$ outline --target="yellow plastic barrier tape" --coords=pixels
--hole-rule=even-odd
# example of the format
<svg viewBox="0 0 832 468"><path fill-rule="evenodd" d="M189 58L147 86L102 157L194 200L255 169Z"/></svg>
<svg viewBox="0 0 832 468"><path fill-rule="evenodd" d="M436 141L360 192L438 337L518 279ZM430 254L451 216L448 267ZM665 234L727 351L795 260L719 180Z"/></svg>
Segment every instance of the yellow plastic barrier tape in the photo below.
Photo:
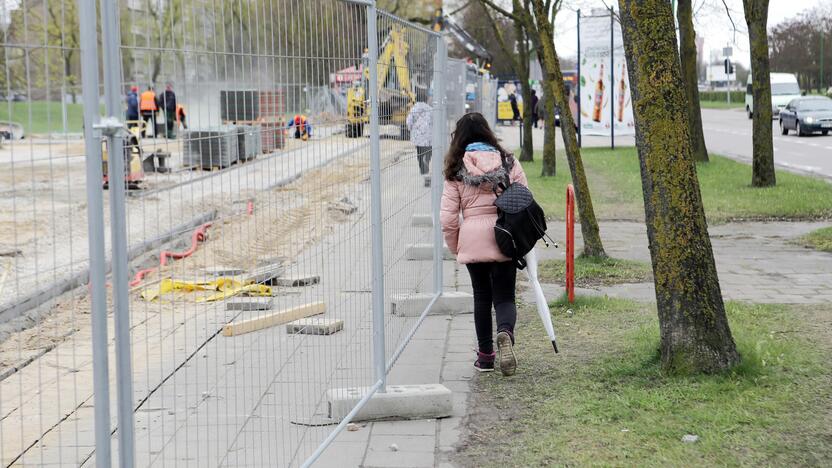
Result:
<svg viewBox="0 0 832 468"><path fill-rule="evenodd" d="M244 283L238 280L223 277L212 281L180 281L169 278L163 279L157 287L145 289L141 294L142 298L149 302L157 299L161 296L170 292L219 291L219 293L204 297L198 298L195 302L209 302L226 299L242 293L254 296L269 296L273 293L271 287L259 284L251 283Z"/></svg>

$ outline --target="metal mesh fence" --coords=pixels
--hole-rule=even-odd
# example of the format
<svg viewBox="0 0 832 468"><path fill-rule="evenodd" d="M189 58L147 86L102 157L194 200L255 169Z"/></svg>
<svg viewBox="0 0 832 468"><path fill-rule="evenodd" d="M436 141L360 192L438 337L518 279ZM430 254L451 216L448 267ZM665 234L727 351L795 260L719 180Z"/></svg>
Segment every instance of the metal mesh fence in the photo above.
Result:
<svg viewBox="0 0 832 468"><path fill-rule="evenodd" d="M3 31L0 121L0 352L0 456L4 465L86 465L295 466L313 460L347 421L329 410L330 389L354 389L356 409L392 375L398 383L407 383L407 363L393 365L441 289L441 244L437 223L442 158L448 127L463 111L445 101L446 50L442 37L360 2L271 0L126 0L98 3L93 0L25 0L9 7L11 22Z"/></svg>

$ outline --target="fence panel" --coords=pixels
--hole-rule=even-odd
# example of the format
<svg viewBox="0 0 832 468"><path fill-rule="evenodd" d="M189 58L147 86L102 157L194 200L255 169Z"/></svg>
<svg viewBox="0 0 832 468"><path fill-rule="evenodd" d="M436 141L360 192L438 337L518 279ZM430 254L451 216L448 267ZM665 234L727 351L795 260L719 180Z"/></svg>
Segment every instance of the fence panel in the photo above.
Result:
<svg viewBox="0 0 832 468"><path fill-rule="evenodd" d="M131 465L246 466L299 466L322 451L342 417L330 414L328 390L353 387L358 399L375 391L387 377L406 384L409 362L393 365L428 311L395 308L402 299L435 298L441 289L441 244L436 217L442 187L441 163L449 125L464 113L464 90L446 101L446 48L438 35L359 2L271 0L183 0L156 2L121 0L97 12L94 0L21 1L9 7L11 23L3 32L3 54L0 141L0 337L0 445L3 464ZM126 262L126 280L108 273ZM116 307L117 291L125 291L123 308ZM122 222L124 238L110 236ZM106 139L107 125L118 132Z"/></svg>
<svg viewBox="0 0 832 468"><path fill-rule="evenodd" d="M81 463L94 440L92 412L93 382L89 307L90 297L85 287L89 271L85 158L80 78L79 15L76 2L29 2L6 2L2 34L3 50L0 74L0 272L0 453L3 465L37 465L62 462ZM102 214L99 203L98 217L99 227Z"/></svg>

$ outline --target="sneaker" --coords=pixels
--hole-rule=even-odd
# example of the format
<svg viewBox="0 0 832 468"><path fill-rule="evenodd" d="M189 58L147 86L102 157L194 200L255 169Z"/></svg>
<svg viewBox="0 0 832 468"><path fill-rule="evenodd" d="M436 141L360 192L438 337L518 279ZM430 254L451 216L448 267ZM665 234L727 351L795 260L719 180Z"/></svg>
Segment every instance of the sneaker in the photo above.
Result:
<svg viewBox="0 0 832 468"><path fill-rule="evenodd" d="M513 347L513 338L508 331L500 331L497 335L497 346L500 356L499 364L501 372L505 376L515 375L517 364L516 356Z"/></svg>
<svg viewBox="0 0 832 468"><path fill-rule="evenodd" d="M496 354L493 352L489 354L484 353L477 351L477 359L474 364L474 368L480 372L490 372L494 371L494 366Z"/></svg>

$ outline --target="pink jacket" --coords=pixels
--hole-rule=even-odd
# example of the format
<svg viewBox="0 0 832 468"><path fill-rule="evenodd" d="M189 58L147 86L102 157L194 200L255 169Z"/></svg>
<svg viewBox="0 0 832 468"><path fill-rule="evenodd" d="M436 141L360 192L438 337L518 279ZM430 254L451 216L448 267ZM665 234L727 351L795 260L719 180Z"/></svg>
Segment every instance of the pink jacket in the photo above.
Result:
<svg viewBox="0 0 832 468"><path fill-rule="evenodd" d="M462 181L445 181L441 204L440 220L446 244L451 252L457 256L457 261L462 264L485 262L503 262L511 260L501 253L496 243L494 229L497 218L497 209L493 204L496 198L493 192L491 181L504 179L505 170L502 166L500 154L495 151L467 151L463 158L464 168ZM511 182L528 185L526 176L518 161L514 160L510 173Z"/></svg>

